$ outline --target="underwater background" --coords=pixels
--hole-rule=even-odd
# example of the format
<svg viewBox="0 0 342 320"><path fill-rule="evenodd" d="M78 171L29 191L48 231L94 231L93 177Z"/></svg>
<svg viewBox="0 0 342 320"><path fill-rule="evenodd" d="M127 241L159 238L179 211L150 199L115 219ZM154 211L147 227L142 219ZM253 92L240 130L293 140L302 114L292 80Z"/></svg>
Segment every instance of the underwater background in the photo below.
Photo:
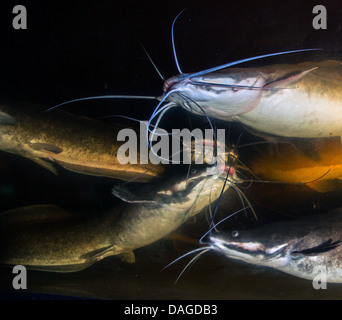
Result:
<svg viewBox="0 0 342 320"><path fill-rule="evenodd" d="M268 53L307 48L323 48L324 51L287 55L246 63L245 67L279 63L294 63L327 59L341 60L342 44L342 6L336 1L226 1L98 1L94 2L76 1L65 4L54 1L20 1L27 9L27 30L14 30L12 24L14 2L7 1L0 3L0 86L1 98L13 101L35 103L48 107L80 97L114 94L158 96L162 94L162 82L140 45L141 42L165 78L178 74L174 61L171 42L171 24L178 13L187 8L175 24L175 40L178 58L183 72L194 72L239 59ZM28 293L59 295L69 297L112 299L342 299L342 286L328 283L328 290L314 290L310 281L296 278L277 271L228 260L214 253L204 255L174 284L186 262L182 261L162 271L165 266L184 253L196 247L196 243L208 226L205 216L201 214L190 220L177 230L177 234L192 238L195 242L164 239L135 251L136 263L129 265L115 257L109 257L84 270L73 273L56 273L28 271ZM54 204L86 215L104 211L121 202L111 194L111 188L118 182L110 178L88 176L70 172L58 166L58 177L25 158L0 152L0 211L39 203ZM304 186L257 184L246 184L244 191L255 207L260 223L287 219L313 213L321 214L342 204L340 193L318 193ZM156 106L155 101L123 100L97 100L81 102L63 106L63 110L87 117L97 118L117 113L147 121ZM210 128L206 119L189 114L179 107L168 113L160 125L166 129L188 127ZM235 123L229 123L229 143L247 144L262 140ZM7 297L15 294L12 288L13 275L11 268L1 267L0 272L0 296ZM313 8L318 3L327 8L327 30L317 30L312 27ZM221 202L220 215L242 208L240 200L230 189ZM256 223L252 215L242 214L227 221L226 228L245 227ZM240 160L247 163L251 152L255 152L256 146L239 151ZM226 123L215 120L216 128L228 128ZM111 125L118 119L105 119ZM153 183L163 184L163 179ZM119 120L130 125L129 121Z"/></svg>

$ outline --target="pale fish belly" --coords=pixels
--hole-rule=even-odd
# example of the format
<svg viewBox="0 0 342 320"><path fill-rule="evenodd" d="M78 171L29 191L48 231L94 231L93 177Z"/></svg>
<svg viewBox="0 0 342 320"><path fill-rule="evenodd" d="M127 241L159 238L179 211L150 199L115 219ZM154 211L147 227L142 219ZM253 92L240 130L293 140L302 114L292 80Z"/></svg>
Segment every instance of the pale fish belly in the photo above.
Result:
<svg viewBox="0 0 342 320"><path fill-rule="evenodd" d="M281 271L297 277L309 280L322 280L331 283L342 283L342 268L341 261L335 261L337 257L328 255L326 256L315 256L309 257L302 259L297 260L292 260L289 264L283 267L277 268Z"/></svg>
<svg viewBox="0 0 342 320"><path fill-rule="evenodd" d="M297 89L285 89L277 93L271 94L262 98L258 106L250 112L234 117L234 120L239 122L251 128L262 132L285 137L310 138L320 138L327 137L342 136L342 101L338 99L332 99L327 95L320 95L312 93L293 91Z"/></svg>

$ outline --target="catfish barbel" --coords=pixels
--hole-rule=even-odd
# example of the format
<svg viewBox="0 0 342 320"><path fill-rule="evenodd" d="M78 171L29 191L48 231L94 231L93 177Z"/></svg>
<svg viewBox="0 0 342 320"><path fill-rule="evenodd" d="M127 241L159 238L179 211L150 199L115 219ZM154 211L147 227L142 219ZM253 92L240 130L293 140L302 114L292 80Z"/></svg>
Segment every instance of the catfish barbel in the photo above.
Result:
<svg viewBox="0 0 342 320"><path fill-rule="evenodd" d="M307 63L296 65L278 65L259 68L231 69L229 67L256 60L275 56L322 49L302 49L266 54L242 59L193 73L183 73L179 65L176 54L174 38L174 28L175 22L184 9L173 21L171 30L173 51L177 68L180 74L165 80L146 51L148 57L164 82L163 95L159 97L147 96L133 96L113 95L78 98L61 103L48 109L50 110L72 102L95 99L131 98L136 99L156 99L160 101L149 119L147 132L153 132L150 128L155 119L154 127L158 127L161 120L167 111L174 107L180 106L194 114L205 116L213 129L210 118L228 121L238 121L260 131L288 137L309 137L342 135L342 127L338 124L342 117L342 112L338 113L339 107L342 103L340 97L342 75L336 69L339 62ZM306 80L305 85L299 80ZM329 64L324 69L325 64Z"/></svg>
<svg viewBox="0 0 342 320"><path fill-rule="evenodd" d="M118 131L123 127L114 127L93 119L73 115L63 111L55 110L51 113L45 113L40 107L24 103L0 102L0 150L16 154L31 160L51 171L57 173L54 162L66 169L88 175L105 176L127 181L133 179L140 182L148 181L161 175L164 170L163 166L149 163L141 165L138 152L137 157L137 164L125 163L118 158L118 150L123 143L117 140Z"/></svg>
<svg viewBox="0 0 342 320"><path fill-rule="evenodd" d="M328 60L320 62L307 62L296 64L285 64L273 65L256 68L226 68L222 70L222 66L191 74L182 74L172 77L165 81L163 89L164 93L162 97L144 97L161 100L148 121L149 127L156 118L155 126L157 127L165 113L173 107L180 106L192 113L206 117L210 123L210 118L239 122L255 130L265 133L283 137L316 138L342 136L342 69L341 62ZM76 99L62 103L50 109L72 102L98 98L145 98L140 96L99 96ZM254 57L226 64L224 67L262 58L281 54L298 52L307 50L297 50Z"/></svg>
<svg viewBox="0 0 342 320"><path fill-rule="evenodd" d="M128 262L134 262L133 250L154 242L166 236L180 226L187 220L198 213L216 199L238 180L234 168L230 168L228 173L217 171L216 166L200 169L194 176L179 181L150 194L149 198L135 196L123 187L114 187L113 193L128 203L124 206L114 207L105 213L86 216L80 214L72 213L53 205L38 205L15 209L0 214L0 264L13 265L21 264L32 269L59 272L65 272L81 270L108 256L119 255Z"/></svg>

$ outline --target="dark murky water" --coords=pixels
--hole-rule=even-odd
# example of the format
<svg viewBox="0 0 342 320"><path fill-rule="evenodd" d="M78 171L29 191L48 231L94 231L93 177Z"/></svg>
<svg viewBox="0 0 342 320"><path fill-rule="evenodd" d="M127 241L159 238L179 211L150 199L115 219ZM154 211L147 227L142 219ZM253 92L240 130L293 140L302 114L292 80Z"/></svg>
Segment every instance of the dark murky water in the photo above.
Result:
<svg viewBox="0 0 342 320"><path fill-rule="evenodd" d="M161 95L162 83L138 43L143 44L165 77L177 74L172 54L170 35L171 24L175 16L184 8L189 8L176 24L175 33L178 57L184 72L192 72L238 59L266 53L304 48L324 48L325 52L282 56L253 64L296 62L327 58L340 59L342 50L342 7L333 2L326 2L328 17L328 30L315 30L312 26L312 9L316 3L308 1L251 1L247 4L228 1L125 1L125 4L111 1L99 1L91 5L66 6L53 1L49 5L40 1L25 4L28 11L28 30L12 29L12 3L1 4L0 33L3 45L0 54L0 66L2 73L0 78L1 98L26 101L51 106L67 100L85 96L110 94ZM174 285L175 280L189 259L182 260L162 271L167 264L197 246L183 241L164 239L136 251L136 264L129 265L114 257L109 257L87 269L76 273L51 273L28 271L28 292L78 297L110 299L342 299L342 285L328 284L328 290L314 290L311 282L293 277L274 270L239 263L211 253L204 254ZM69 209L87 212L109 208L117 203L109 189L117 182L110 179L81 176L61 169L58 178L27 160L1 152L0 157L0 211L32 204L47 203L59 205ZM262 184L247 185L244 191L255 207L261 223L314 213L320 214L342 205L339 192L319 193L306 187ZM141 119L148 119L155 106L153 102L123 101L97 101L70 105L65 110L92 117L121 113ZM182 109L170 113L163 126L167 128L189 126L189 117L193 126L209 127L205 119L189 115ZM177 233L198 240L208 226L203 214L184 225ZM242 131L241 144L260 140L236 124L231 124L229 141L236 144ZM0 268L0 296L11 290L13 275L10 268ZM234 192L229 192L222 201L220 213L239 209L242 205ZM227 227L244 227L255 223L252 216L243 215L227 221ZM244 148L240 153L241 159L246 162L255 148ZM227 124L217 121L217 127L225 128Z"/></svg>

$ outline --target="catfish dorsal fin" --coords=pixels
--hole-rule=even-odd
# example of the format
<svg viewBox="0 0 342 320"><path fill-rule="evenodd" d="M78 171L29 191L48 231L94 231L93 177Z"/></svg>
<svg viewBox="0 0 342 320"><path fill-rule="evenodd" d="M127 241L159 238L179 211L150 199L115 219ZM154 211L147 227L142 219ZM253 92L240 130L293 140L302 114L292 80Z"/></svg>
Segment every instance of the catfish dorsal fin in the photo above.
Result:
<svg viewBox="0 0 342 320"><path fill-rule="evenodd" d="M303 78L309 73L319 68L320 67L315 67L310 69L309 69L302 72L296 73L289 76L280 80L278 80L271 82L264 86L266 88L270 87L275 88L285 88L290 86L297 82Z"/></svg>
<svg viewBox="0 0 342 320"><path fill-rule="evenodd" d="M342 244L340 240L333 242L332 239L330 239L320 244L315 247L305 249L298 251L293 251L294 256L295 255L299 255L310 256L316 255L327 252L333 250Z"/></svg>

